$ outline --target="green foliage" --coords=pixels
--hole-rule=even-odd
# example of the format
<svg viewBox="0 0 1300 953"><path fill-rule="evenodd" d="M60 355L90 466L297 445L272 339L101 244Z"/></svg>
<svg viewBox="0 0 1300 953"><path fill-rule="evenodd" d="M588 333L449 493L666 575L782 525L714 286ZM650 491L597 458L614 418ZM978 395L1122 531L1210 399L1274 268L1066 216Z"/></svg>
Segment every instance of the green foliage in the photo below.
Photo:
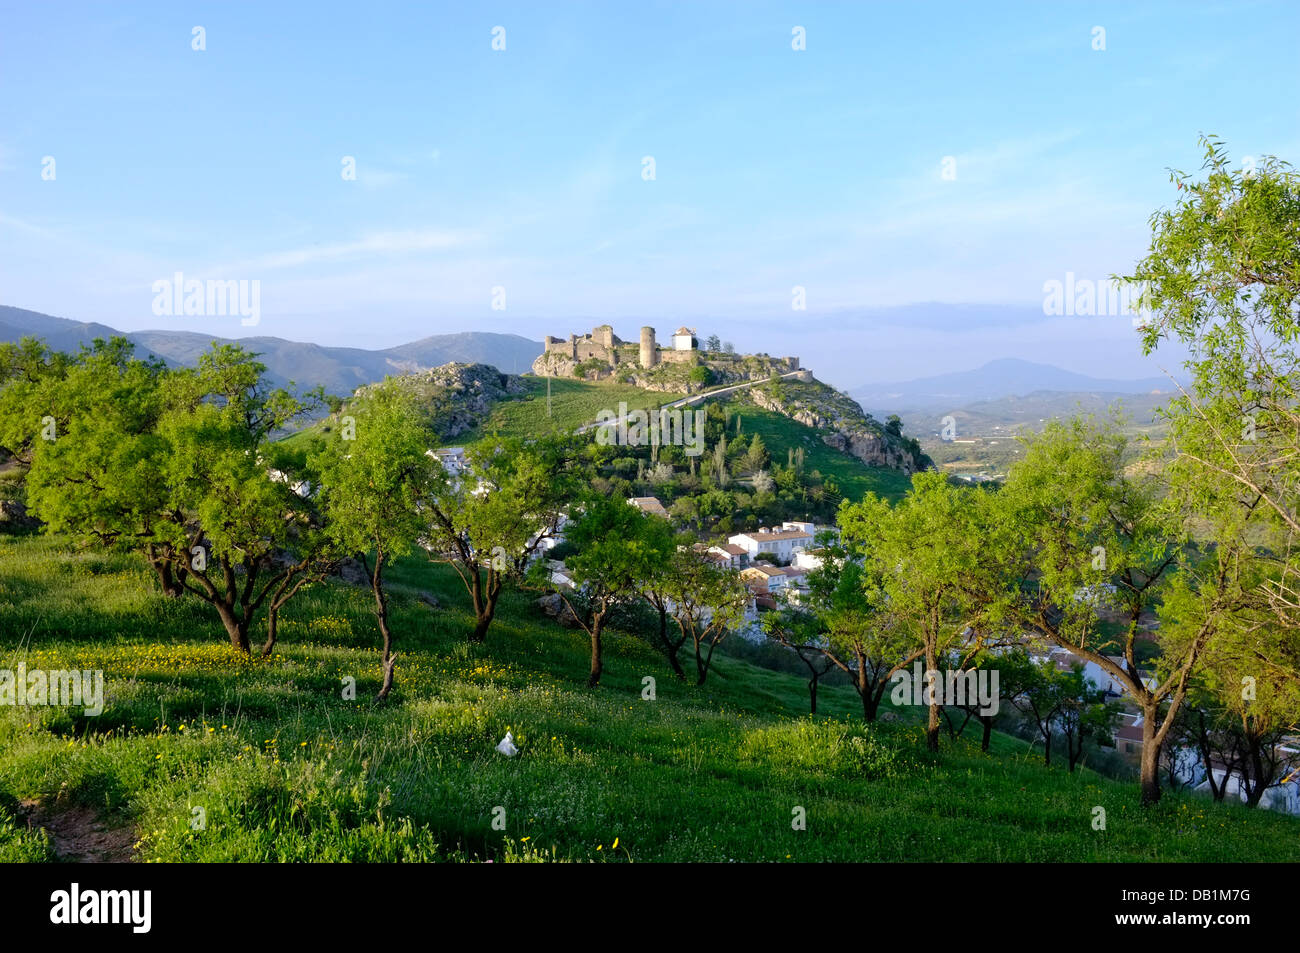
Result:
<svg viewBox="0 0 1300 953"><path fill-rule="evenodd" d="M328 534L343 555L374 550L382 560L408 554L428 523L420 508L446 480L440 463L427 452L433 437L421 417L421 408L412 396L390 381L371 390L364 402L350 409L355 419L355 439L345 439L341 434L312 463L322 476L320 503L327 520Z"/></svg>
<svg viewBox="0 0 1300 953"><path fill-rule="evenodd" d="M1237 618L1272 643L1270 677L1300 678L1300 604L1293 593L1300 574L1300 466L1300 353L1300 178L1290 165L1266 156L1251 168L1233 169L1221 141L1204 136L1205 159L1200 180L1182 172L1170 175L1180 193L1177 205L1153 215L1150 251L1127 279L1145 286L1143 303L1151 315L1143 330L1144 349L1150 354L1166 338L1176 339L1190 354L1191 388L1166 406L1173 456L1166 466L1170 497L1197 518L1205 537L1249 562ZM1237 636L1238 654L1250 653Z"/></svg>

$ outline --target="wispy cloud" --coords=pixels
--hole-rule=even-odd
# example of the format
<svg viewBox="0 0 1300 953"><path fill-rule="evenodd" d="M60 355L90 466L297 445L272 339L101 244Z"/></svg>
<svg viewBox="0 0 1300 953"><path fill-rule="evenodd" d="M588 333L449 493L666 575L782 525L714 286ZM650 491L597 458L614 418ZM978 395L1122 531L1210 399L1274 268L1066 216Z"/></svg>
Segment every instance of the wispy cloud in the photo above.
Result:
<svg viewBox="0 0 1300 953"><path fill-rule="evenodd" d="M354 241L320 244L269 253L252 259L213 268L213 272L223 274L294 268L325 262L341 262L377 258L394 258L417 253L447 251L465 246L480 240L482 236L480 232L464 230L428 228L422 229L371 232Z"/></svg>

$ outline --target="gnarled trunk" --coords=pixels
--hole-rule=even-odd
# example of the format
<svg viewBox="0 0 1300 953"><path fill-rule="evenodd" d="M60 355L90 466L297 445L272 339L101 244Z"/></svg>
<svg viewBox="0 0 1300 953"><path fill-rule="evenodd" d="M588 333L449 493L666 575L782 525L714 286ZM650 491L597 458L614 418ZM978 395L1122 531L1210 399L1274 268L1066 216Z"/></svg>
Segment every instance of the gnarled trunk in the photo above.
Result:
<svg viewBox="0 0 1300 953"><path fill-rule="evenodd" d="M185 570L181 569L174 571L171 562L165 558L153 558L151 562L158 578L163 595L169 598L178 598L184 593L183 579Z"/></svg>
<svg viewBox="0 0 1300 953"><path fill-rule="evenodd" d="M217 601L214 605L231 641L232 648L248 656L251 652L251 646L248 633L249 621L246 617L237 616L229 606Z"/></svg>

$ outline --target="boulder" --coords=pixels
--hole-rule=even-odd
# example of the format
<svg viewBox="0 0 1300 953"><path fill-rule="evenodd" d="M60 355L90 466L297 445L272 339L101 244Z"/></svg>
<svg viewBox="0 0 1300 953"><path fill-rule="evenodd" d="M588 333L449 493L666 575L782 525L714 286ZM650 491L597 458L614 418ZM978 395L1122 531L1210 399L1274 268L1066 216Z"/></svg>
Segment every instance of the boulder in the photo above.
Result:
<svg viewBox="0 0 1300 953"><path fill-rule="evenodd" d="M25 505L19 501L9 500L0 500L0 531L13 532L29 532L38 529L42 524L40 520L30 515Z"/></svg>
<svg viewBox="0 0 1300 953"><path fill-rule="evenodd" d="M550 593L538 599L537 604L545 614L567 627L579 627L580 623L572 609L559 593Z"/></svg>

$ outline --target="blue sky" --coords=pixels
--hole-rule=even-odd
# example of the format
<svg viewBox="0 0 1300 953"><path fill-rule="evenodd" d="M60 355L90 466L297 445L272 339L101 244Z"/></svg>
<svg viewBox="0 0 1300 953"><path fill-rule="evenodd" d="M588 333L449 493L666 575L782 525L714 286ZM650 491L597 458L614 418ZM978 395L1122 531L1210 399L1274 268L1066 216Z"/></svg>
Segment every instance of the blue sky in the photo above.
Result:
<svg viewBox="0 0 1300 953"><path fill-rule="evenodd" d="M1126 317L1052 318L1042 315L1043 282L1123 273L1145 249L1150 213L1174 200L1166 169L1198 167L1197 134L1219 134L1235 157L1270 153L1300 161L1300 4L1290 3L421 4L289 3L27 4L0 13L0 302L127 329L167 327L231 336L254 333L373 348L462 329L564 334L608 319L627 338L643 323L718 332L742 349L796 355L841 386L966 368L998 356L1024 356L1107 377L1149 375ZM243 329L237 317L156 317L151 284L180 270L187 277L261 281L261 324ZM998 306L955 311L900 308L924 302ZM792 310L792 287L806 288L807 310ZM356 157L356 181L342 179L343 156ZM805 28L807 50L791 49L793 26ZM492 50L492 27L505 27L506 50ZM192 27L204 27L206 50L192 50ZM492 310L492 288L505 288L505 310ZM44 156L55 158L55 180L41 179ZM655 158L655 180L643 179L643 157ZM1092 49L1095 26L1105 28L1105 50ZM949 155L957 177L941 175Z"/></svg>

